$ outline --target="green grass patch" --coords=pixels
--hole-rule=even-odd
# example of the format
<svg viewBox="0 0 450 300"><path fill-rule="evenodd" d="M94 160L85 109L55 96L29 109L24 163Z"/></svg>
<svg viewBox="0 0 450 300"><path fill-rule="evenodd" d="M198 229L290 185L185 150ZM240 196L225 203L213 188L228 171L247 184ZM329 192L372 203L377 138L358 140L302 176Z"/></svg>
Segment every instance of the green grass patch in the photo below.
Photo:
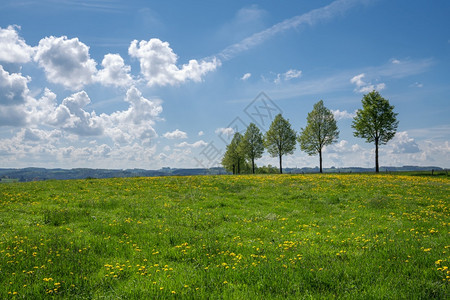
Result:
<svg viewBox="0 0 450 300"><path fill-rule="evenodd" d="M310 175L212 176L53 181L5 184L0 186L0 298L42 299L48 296L73 299L100 298L129 299L196 298L204 299L329 298L369 299L380 298L423 299L443 299L449 296L450 271L449 214L449 179L441 176L349 175Z"/></svg>

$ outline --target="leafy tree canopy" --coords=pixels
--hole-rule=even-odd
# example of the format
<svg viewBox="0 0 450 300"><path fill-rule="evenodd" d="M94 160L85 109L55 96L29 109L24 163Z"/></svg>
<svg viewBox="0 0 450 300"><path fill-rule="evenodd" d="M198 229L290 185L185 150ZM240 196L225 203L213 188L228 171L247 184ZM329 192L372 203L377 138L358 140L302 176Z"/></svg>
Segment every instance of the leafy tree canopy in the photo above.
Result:
<svg viewBox="0 0 450 300"><path fill-rule="evenodd" d="M315 104L313 110L307 115L307 126L303 129L302 127L298 140L302 150L311 155L315 155L322 151L323 147L336 142L339 136L339 131L333 113L323 105L323 101L321 100Z"/></svg>
<svg viewBox="0 0 450 300"><path fill-rule="evenodd" d="M354 129L354 136L366 139L367 143L376 142L381 145L385 144L394 137L399 123L396 118L398 114L394 112L394 106L390 105L388 100L384 98L376 91L373 91L363 96L362 102L363 108L358 110L352 124L352 128Z"/></svg>

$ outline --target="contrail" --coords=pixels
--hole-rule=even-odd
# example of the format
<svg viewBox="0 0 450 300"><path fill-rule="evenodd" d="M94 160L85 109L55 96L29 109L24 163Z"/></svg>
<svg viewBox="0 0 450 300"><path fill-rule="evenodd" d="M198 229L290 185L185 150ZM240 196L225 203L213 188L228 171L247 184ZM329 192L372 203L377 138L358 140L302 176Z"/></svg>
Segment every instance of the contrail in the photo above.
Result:
<svg viewBox="0 0 450 300"><path fill-rule="evenodd" d="M309 25L311 26L320 21L326 21L340 14L342 14L354 6L358 4L371 1L369 0L337 0L326 6L316 9L304 14L290 18L274 25L271 27L248 37L237 43L227 47L219 53L209 58L217 58L222 61L226 61L232 59L240 53L248 50L262 43L277 34L281 33L290 29L297 28L302 25Z"/></svg>

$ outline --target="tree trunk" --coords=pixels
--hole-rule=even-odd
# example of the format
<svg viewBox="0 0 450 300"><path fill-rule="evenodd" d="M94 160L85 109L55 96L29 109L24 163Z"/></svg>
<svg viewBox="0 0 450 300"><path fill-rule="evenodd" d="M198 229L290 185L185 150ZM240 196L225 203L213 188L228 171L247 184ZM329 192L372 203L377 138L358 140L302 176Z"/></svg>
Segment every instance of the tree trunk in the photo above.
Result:
<svg viewBox="0 0 450 300"><path fill-rule="evenodd" d="M234 164L232 165L233 175L237 174L236 173L235 171L237 171L235 169L235 165Z"/></svg>
<svg viewBox="0 0 450 300"><path fill-rule="evenodd" d="M378 158L379 157L378 150L378 145L379 143L378 138L375 138L375 172L378 173L379 173L379 165Z"/></svg>
<svg viewBox="0 0 450 300"><path fill-rule="evenodd" d="M282 156L280 153L279 158L280 170L280 174L284 173L282 171Z"/></svg>
<svg viewBox="0 0 450 300"><path fill-rule="evenodd" d="M238 159L237 164L237 174L240 174L240 159Z"/></svg>
<svg viewBox="0 0 450 300"><path fill-rule="evenodd" d="M319 150L319 154L320 166L320 173L323 173L322 166L322 150Z"/></svg>
<svg viewBox="0 0 450 300"><path fill-rule="evenodd" d="M252 158L252 174L255 174L255 167L254 158Z"/></svg>

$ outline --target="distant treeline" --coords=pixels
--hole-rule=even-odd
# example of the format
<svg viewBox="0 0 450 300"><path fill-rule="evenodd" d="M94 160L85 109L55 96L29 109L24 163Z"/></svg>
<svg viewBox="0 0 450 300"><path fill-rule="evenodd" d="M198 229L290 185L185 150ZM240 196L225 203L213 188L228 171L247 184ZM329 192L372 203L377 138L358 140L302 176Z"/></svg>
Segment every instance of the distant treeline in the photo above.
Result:
<svg viewBox="0 0 450 300"><path fill-rule="evenodd" d="M91 169L87 168L65 169L29 168L17 169L0 169L0 182L13 182L17 181L24 182L30 181L51 180L84 179L126 177L147 177L170 176L207 175L218 175L231 174L221 167L214 168L195 168L189 169L165 168L158 170L130 169L125 170L117 169ZM443 171L443 168L432 166L427 167L411 166L404 166L400 167L380 167L380 172L398 172L421 171ZM323 168L324 173L358 173L373 172L375 168L365 168L355 167L337 168ZM305 173L319 173L319 167L311 168L306 167L304 168L286 168L284 173L298 174ZM256 173L261 174L278 173L279 169L270 165L256 168Z"/></svg>

